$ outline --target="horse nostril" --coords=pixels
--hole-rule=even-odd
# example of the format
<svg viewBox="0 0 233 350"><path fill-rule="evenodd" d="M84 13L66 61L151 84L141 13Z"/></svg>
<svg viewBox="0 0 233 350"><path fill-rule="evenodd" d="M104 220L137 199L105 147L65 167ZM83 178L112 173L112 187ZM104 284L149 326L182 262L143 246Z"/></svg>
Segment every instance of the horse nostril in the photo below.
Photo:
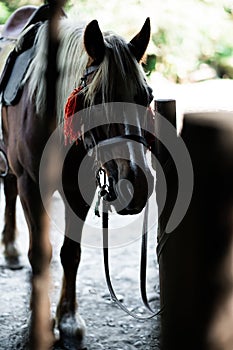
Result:
<svg viewBox="0 0 233 350"><path fill-rule="evenodd" d="M154 190L154 178L150 171L147 174L147 179L148 193L148 197L150 197Z"/></svg>
<svg viewBox="0 0 233 350"><path fill-rule="evenodd" d="M128 180L124 179L120 179L116 185L116 192L118 196L119 201L126 206L130 203L133 198L134 193L134 189L132 183Z"/></svg>

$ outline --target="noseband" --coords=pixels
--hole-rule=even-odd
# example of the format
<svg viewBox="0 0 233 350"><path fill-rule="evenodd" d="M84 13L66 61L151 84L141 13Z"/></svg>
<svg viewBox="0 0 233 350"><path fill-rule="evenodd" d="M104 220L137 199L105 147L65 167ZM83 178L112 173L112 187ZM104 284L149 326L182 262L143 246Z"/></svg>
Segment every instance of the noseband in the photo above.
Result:
<svg viewBox="0 0 233 350"><path fill-rule="evenodd" d="M148 144L146 140L143 136L134 134L128 134L117 136L112 137L100 140L96 140L96 139L91 131L87 133L89 133L89 137L84 138L84 146L87 152L91 155L94 148L96 148L97 153L102 149L108 146L114 146L112 145L122 144L122 142L134 141L139 143L141 144L148 149Z"/></svg>

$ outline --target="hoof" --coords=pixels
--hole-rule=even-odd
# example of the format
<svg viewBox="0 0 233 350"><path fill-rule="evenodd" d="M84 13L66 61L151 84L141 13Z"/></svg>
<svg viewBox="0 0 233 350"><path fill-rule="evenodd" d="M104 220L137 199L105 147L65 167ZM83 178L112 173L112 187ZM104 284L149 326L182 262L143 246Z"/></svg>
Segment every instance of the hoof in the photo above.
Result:
<svg viewBox="0 0 233 350"><path fill-rule="evenodd" d="M40 349L52 350L53 348L54 350L55 340L53 333L53 322L51 319L51 329L46 330L46 332L41 332L40 334L34 331L33 333L32 324L32 312L28 310L28 315L26 323L22 328L21 339L22 337L22 344L20 338L20 344L19 342L16 346L17 349L29 350Z"/></svg>
<svg viewBox="0 0 233 350"><path fill-rule="evenodd" d="M5 243L5 247L4 254L5 258L15 259L19 258L19 254L20 255L17 248L16 247L15 243L7 243L6 245Z"/></svg>
<svg viewBox="0 0 233 350"><path fill-rule="evenodd" d="M23 268L23 266L21 262L20 261L19 254L17 250L14 245L14 244L11 243L6 246L4 253L6 263L6 267L12 270L18 270Z"/></svg>
<svg viewBox="0 0 233 350"><path fill-rule="evenodd" d="M86 327L84 320L79 316L69 315L64 315L59 322L58 327L60 334L62 334L79 339L83 339L85 335L85 331Z"/></svg>
<svg viewBox="0 0 233 350"><path fill-rule="evenodd" d="M19 258L5 258L6 262L6 268L10 269L11 270L18 270L23 269L24 265L21 263Z"/></svg>
<svg viewBox="0 0 233 350"><path fill-rule="evenodd" d="M5 247L4 254L7 267L8 268L14 270L18 270L23 268L23 265L21 264L19 256L21 256L20 255L14 243L7 243Z"/></svg>
<svg viewBox="0 0 233 350"><path fill-rule="evenodd" d="M47 349L45 350L50 350L54 349L54 345L56 344L56 339L52 328L53 326L51 322L51 327L47 328L43 331L38 331L38 327L35 329L32 328L32 323L30 323L29 330L29 345L28 349L26 348L25 350L32 350L36 349L37 350L42 350Z"/></svg>
<svg viewBox="0 0 233 350"><path fill-rule="evenodd" d="M67 337L62 337L64 338L61 338L57 341L56 341L54 345L54 349L58 349L56 348L67 350L85 350L89 349L85 346L83 341L78 341L75 339Z"/></svg>

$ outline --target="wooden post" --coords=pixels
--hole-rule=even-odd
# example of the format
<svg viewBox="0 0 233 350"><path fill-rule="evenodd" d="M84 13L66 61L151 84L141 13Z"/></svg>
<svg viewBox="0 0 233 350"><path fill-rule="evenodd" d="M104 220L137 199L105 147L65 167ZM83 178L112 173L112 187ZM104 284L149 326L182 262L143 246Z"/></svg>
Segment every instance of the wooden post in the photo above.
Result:
<svg viewBox="0 0 233 350"><path fill-rule="evenodd" d="M187 350L228 350L232 348L233 342L233 218L233 113L218 114L214 112L208 114L208 119L205 113L185 116L182 137L187 147L193 164L194 178L194 186L192 199L188 210L181 223L169 235L161 246L161 240L179 189L175 164L171 163L170 167L163 167L167 182L167 196L165 206L159 220L159 230L158 234L161 301L164 311L161 317L162 339L162 350ZM160 180L158 177L157 182L157 190L159 190ZM227 118L228 122L224 123Z"/></svg>
<svg viewBox="0 0 233 350"><path fill-rule="evenodd" d="M49 133L55 129L56 123L56 91L57 79L59 74L57 64L57 54L59 46L58 32L59 18L64 14L62 9L66 2L66 0L48 0L49 5L48 37L48 48L47 59L46 82L46 112L48 125L48 129Z"/></svg>

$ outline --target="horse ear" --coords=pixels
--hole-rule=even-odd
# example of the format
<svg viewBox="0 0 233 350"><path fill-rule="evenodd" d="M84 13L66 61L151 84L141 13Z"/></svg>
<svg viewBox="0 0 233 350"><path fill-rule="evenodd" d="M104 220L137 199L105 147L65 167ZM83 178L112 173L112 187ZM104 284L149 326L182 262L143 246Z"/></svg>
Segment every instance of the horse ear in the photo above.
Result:
<svg viewBox="0 0 233 350"><path fill-rule="evenodd" d="M88 24L85 30L84 35L84 45L86 50L88 54L93 60L95 63L99 63L103 60L105 53L105 46L103 36L98 24L97 20L94 20Z"/></svg>
<svg viewBox="0 0 233 350"><path fill-rule="evenodd" d="M130 49L130 50L136 58L138 62L139 61L142 59L142 58L145 52L149 42L150 38L151 30L150 24L150 20L151 19L147 18L140 32L130 41L128 45Z"/></svg>

